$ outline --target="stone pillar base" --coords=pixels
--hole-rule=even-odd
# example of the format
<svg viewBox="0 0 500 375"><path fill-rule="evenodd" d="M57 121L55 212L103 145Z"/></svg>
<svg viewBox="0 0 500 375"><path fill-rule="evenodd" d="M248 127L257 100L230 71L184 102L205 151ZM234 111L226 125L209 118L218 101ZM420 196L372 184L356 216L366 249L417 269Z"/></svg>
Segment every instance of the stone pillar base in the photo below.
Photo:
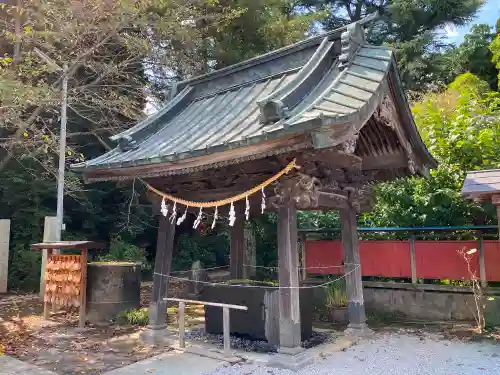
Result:
<svg viewBox="0 0 500 375"><path fill-rule="evenodd" d="M347 336L357 338L369 338L373 336L374 335L374 331L369 328L365 323L363 324L356 324L350 323L344 333Z"/></svg>
<svg viewBox="0 0 500 375"><path fill-rule="evenodd" d="M145 344L152 345L161 345L170 346L174 344L177 338L174 334L167 330L166 324L165 326L156 327L148 326L144 331L140 333L139 337L141 342Z"/></svg>
<svg viewBox="0 0 500 375"><path fill-rule="evenodd" d="M312 352L308 351L301 347L289 348L282 347L278 349L278 354L272 356L268 361L267 365L271 367L286 369L293 371L297 371L304 367L309 365L313 362L314 356Z"/></svg>

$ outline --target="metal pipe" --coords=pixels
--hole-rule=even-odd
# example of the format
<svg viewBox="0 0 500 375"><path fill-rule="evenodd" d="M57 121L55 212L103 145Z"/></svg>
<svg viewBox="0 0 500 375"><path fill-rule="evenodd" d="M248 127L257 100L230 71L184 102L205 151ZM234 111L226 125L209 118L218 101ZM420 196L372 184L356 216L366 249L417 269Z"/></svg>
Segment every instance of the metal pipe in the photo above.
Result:
<svg viewBox="0 0 500 375"><path fill-rule="evenodd" d="M59 163L58 168L57 191L57 215L56 215L58 224L57 233L57 240L61 240L61 233L63 226L63 217L64 209L63 205L64 189L65 167L66 143L66 134L67 112L67 93L68 79L67 75L68 67L66 63L63 68L62 96L61 113L60 135L59 144Z"/></svg>

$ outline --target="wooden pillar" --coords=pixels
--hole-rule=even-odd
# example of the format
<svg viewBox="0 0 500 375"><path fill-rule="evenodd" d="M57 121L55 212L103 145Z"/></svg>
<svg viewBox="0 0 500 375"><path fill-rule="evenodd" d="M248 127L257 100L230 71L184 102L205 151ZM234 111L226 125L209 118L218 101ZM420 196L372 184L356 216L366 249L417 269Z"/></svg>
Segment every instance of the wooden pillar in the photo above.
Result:
<svg viewBox="0 0 500 375"><path fill-rule="evenodd" d="M299 237L299 248L301 255L301 260L300 265L301 263L301 269L300 276L303 281L307 279L307 272L306 251L306 233L301 233Z"/></svg>
<svg viewBox="0 0 500 375"><path fill-rule="evenodd" d="M300 315L298 261L297 238L297 229L296 208L293 201L288 201L278 208L278 246L279 282L280 286L279 293L279 305L280 351L285 351L288 349L299 349L301 342L301 330Z"/></svg>
<svg viewBox="0 0 500 375"><path fill-rule="evenodd" d="M347 297L348 297L348 308L349 322L348 329L353 330L362 330L366 329L366 319L363 294L362 277L360 263L359 247L358 242L357 230L356 211L351 208L340 210L342 244L343 250Z"/></svg>
<svg viewBox="0 0 500 375"><path fill-rule="evenodd" d="M495 202L494 200L493 202L495 205L496 206L497 216L498 233L499 239L500 241L500 206L499 204L495 204Z"/></svg>
<svg viewBox="0 0 500 375"><path fill-rule="evenodd" d="M416 285L418 283L416 265L416 261L415 240L415 235L414 233L410 233L409 241L410 247L410 256L411 276L412 284Z"/></svg>
<svg viewBox="0 0 500 375"><path fill-rule="evenodd" d="M8 279L8 271L9 251L10 229L10 220L6 219L0 219L0 294L7 293Z"/></svg>
<svg viewBox="0 0 500 375"><path fill-rule="evenodd" d="M149 316L149 329L158 330L166 328L167 302L163 299L167 297L169 277L171 266L172 254L174 245L175 225L175 221L172 223L169 217L161 216L159 221L154 272L153 279L152 301L150 305Z"/></svg>
<svg viewBox="0 0 500 375"><path fill-rule="evenodd" d="M230 269L231 279L243 279L244 275L245 244L245 229L244 202L235 202L236 220L230 230Z"/></svg>
<svg viewBox="0 0 500 375"><path fill-rule="evenodd" d="M251 225L246 224L244 231L244 258L243 275L243 279L252 279L256 274L256 240L255 233Z"/></svg>
<svg viewBox="0 0 500 375"><path fill-rule="evenodd" d="M484 240L484 236L482 231L477 231L478 240L479 262L480 279L482 288L483 287L487 287L487 280L485 264L485 257Z"/></svg>

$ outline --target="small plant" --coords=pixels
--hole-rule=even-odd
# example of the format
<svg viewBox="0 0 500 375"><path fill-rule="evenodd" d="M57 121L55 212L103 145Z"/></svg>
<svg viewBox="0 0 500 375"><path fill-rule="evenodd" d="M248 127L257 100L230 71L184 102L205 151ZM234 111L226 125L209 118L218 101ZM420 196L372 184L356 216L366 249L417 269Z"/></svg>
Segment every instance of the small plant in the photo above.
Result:
<svg viewBox="0 0 500 375"><path fill-rule="evenodd" d="M345 279L343 278L338 280L327 285L326 292L325 305L327 309L330 309L342 307L346 307L347 305L348 299L346 291L346 286Z"/></svg>
<svg viewBox="0 0 500 375"><path fill-rule="evenodd" d="M250 285L266 286L273 287L279 287L279 282L275 281L268 280L258 281L260 280L240 279L232 279L234 280L229 280L225 283L233 285L235 284Z"/></svg>
<svg viewBox="0 0 500 375"><path fill-rule="evenodd" d="M119 314L117 318L117 323L121 325L135 325L144 326L149 323L148 308L139 308L141 309L136 309L124 311Z"/></svg>
<svg viewBox="0 0 500 375"><path fill-rule="evenodd" d="M477 251L477 249L473 249L467 250L463 248L457 251L458 255L462 257L467 264L468 272L471 280L467 282L472 292L474 297L475 307L474 317L476 322L477 328L478 333L482 334L486 326L485 315L486 301L494 300L493 296L488 298L485 294L483 287L480 280L473 269L471 262L474 255Z"/></svg>
<svg viewBox="0 0 500 375"><path fill-rule="evenodd" d="M132 244L126 242L122 240L120 236L118 236L112 239L109 250L105 255L99 257L99 261L106 261L129 262L140 263L142 271L146 271L150 270L151 266L147 261L145 255L145 251L141 248Z"/></svg>

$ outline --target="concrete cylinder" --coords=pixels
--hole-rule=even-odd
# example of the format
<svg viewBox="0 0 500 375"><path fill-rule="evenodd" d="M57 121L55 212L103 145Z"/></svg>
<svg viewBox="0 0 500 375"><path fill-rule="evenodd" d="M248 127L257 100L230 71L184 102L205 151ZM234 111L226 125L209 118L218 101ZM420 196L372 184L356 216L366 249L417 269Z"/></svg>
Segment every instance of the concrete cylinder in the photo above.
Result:
<svg viewBox="0 0 500 375"><path fill-rule="evenodd" d="M116 319L120 312L140 307L140 294L141 272L140 264L136 263L122 262L96 262L88 264L87 273L87 321L96 324L104 324Z"/></svg>

